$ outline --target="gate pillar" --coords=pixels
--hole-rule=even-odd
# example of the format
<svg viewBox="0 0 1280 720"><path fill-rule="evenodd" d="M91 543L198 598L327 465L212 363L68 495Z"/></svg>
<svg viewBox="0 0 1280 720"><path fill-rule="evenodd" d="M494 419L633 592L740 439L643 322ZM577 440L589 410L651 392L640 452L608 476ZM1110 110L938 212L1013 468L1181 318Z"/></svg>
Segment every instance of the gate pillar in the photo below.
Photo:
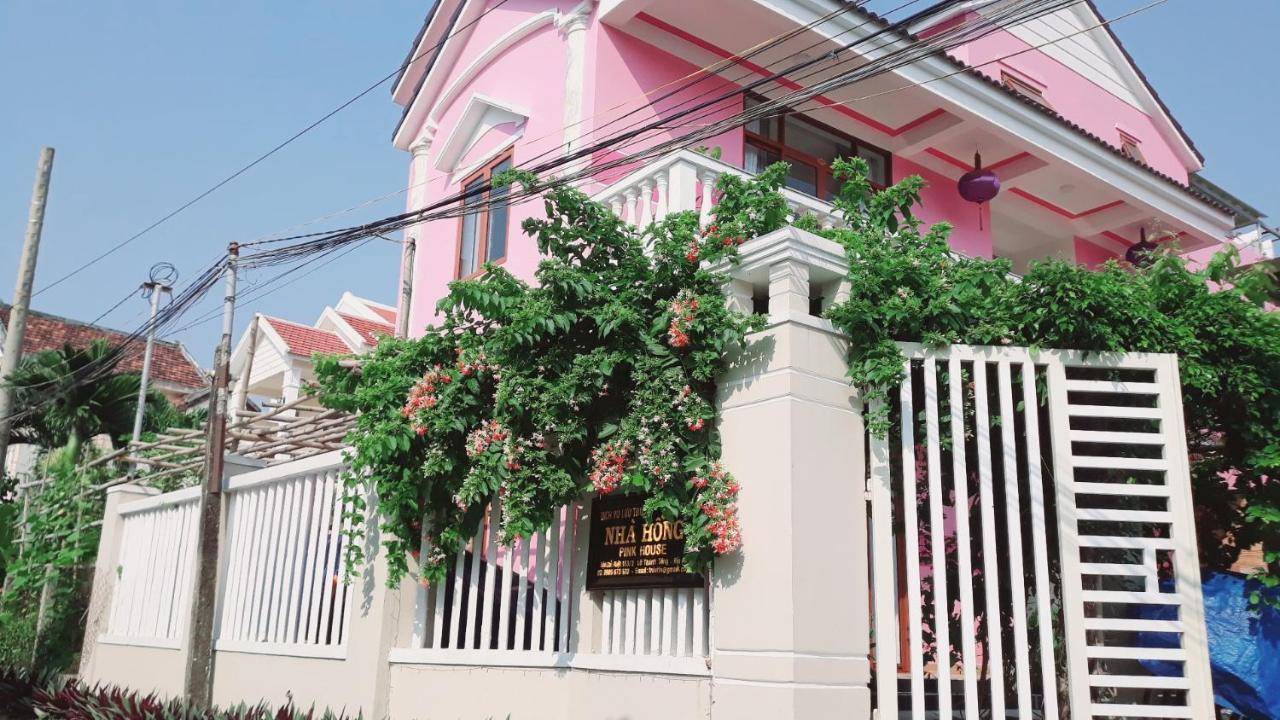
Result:
<svg viewBox="0 0 1280 720"><path fill-rule="evenodd" d="M740 480L739 510L744 536L743 548L715 564L712 633L712 718L764 717L782 719L870 718L868 535L861 402L847 379L846 341L827 321L810 314L811 306L825 306L842 294L846 260L839 245L797 228L785 228L744 244L741 264L731 269L730 302L741 307L768 296L768 327L754 336L719 385L724 465Z"/></svg>

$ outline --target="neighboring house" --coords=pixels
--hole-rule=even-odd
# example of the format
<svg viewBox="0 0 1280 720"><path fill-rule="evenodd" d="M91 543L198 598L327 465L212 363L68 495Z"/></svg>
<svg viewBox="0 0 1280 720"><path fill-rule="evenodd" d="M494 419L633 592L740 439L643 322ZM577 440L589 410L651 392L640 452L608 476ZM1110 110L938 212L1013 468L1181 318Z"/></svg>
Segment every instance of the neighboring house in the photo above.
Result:
<svg viewBox="0 0 1280 720"><path fill-rule="evenodd" d="M103 340L115 346L131 339L129 333L33 310L28 313L22 351L24 356L47 350L59 350L66 344L76 348L86 347L96 340ZM188 407L187 397L207 388L208 378L183 345L175 341L156 340L154 347L149 384L180 409ZM133 343L119 364L118 369L123 372L141 372L143 362L144 342L138 341ZM9 321L10 305L0 303L0 340L4 336Z"/></svg>
<svg viewBox="0 0 1280 720"><path fill-rule="evenodd" d="M263 399L267 405L292 402L306 383L314 380L312 357L316 354L357 354L369 351L383 335L394 335L395 309L345 292L335 306L325 308L316 322L308 325L269 316L257 314L234 349L231 360L231 376L236 379L232 407L241 410L249 398Z"/></svg>
<svg viewBox="0 0 1280 720"><path fill-rule="evenodd" d="M1204 159L1090 2L1081 2L1041 18L991 33L946 55L930 57L807 102L805 112L749 124L697 144L720 148L720 162L687 152L693 208L702 205L700 184L733 169L753 171L777 159L789 160L796 204L820 214L832 187L827 165L835 156L856 154L868 159L878 182L889 183L917 173L927 181L920 217L953 223L952 246L968 255L1009 257L1019 272L1032 260L1056 256L1091 266L1122 255L1147 229L1172 231L1187 252L1222 244L1234 227L1230 209L1189 183ZM392 94L405 111L392 137L396 147L411 152L408 210L418 209L480 182L500 170L595 141L762 77L803 57L812 57L878 32L885 22L850 3L843 13L759 57L727 63L721 73L685 90L702 67L737 56L842 6L834 1L679 2L675 0L609 0L605 2L440 0L432 8ZM520 277L530 277L539 259L534 242L519 230L522 219L542 213L542 203L526 204L424 223L406 232L417 244L410 335L430 322L449 281L476 273L485 261L499 262ZM662 207L686 207L661 158L595 176L584 188L622 211L644 220ZM956 180L972 168L975 150L1002 180L1002 192L981 210L958 197ZM597 153L593 161L614 160L689 131L677 121L627 147ZM963 3L917 34L934 34L1001 4ZM733 114L756 100L750 97L718 103L695 121L701 125ZM757 87L761 97L776 97L803 87L803 76Z"/></svg>

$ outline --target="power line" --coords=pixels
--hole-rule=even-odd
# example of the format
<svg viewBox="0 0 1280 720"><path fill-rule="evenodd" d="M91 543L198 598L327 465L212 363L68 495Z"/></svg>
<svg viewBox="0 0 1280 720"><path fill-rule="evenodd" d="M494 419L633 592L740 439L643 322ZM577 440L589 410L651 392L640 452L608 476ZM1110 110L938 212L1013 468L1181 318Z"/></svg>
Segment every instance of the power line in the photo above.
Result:
<svg viewBox="0 0 1280 720"><path fill-rule="evenodd" d="M36 291L34 297L60 284L116 252L197 203L247 172L382 85L428 53L439 48L450 39L473 25L510 0L500 0L496 4L482 12L478 17L462 26L431 47L406 60L393 71L336 107L250 162L144 228L83 264Z"/></svg>
<svg viewBox="0 0 1280 720"><path fill-rule="evenodd" d="M470 192L459 193L419 210L324 234L312 233L302 237L313 238L296 244L241 257L241 267L264 267L302 261L292 268L262 283L263 288L345 246L362 241L367 242L372 236L432 219L455 216L476 211L477 205L493 207L525 201L549 188L566 184L599 172L684 147L771 112L777 114L795 112L782 103L798 99L803 102L831 89L874 77L962 42L971 42L979 25L989 33L1002 25L987 22L941 32L926 41L916 40L874 61L778 100L773 100L703 127L697 132L671 139L628 157L596 164L536 187L508 193L499 202L488 197L481 203L460 203L471 196L489 193L491 183ZM150 328L167 325L200 300L226 268L228 259L224 256L179 295L162 316L146 324L117 348L117 353ZM620 134L623 142L658 127L669 126L672 119L683 118L732 96L748 92L750 88L741 88L672 117L650 123L638 131ZM1042 0L1026 4L1026 12L1005 16L1003 20L1022 22L1058 8L1066 0ZM923 14L935 12L955 2L944 2L912 17L886 26L871 37L900 29ZM810 67L816 63L808 61L756 82L753 86L773 81L796 68ZM554 169L577 158L568 157L537 166L536 170ZM1157 0L1148 6L1114 19L1128 17L1167 1ZM897 92L932 80L909 84L893 90ZM1079 32L1042 44L1047 45L1069 38ZM345 252L315 268L311 272L343 256ZM846 49L866 40L846 44ZM256 296L261 297L280 288L276 288ZM618 141L612 138L601 142Z"/></svg>

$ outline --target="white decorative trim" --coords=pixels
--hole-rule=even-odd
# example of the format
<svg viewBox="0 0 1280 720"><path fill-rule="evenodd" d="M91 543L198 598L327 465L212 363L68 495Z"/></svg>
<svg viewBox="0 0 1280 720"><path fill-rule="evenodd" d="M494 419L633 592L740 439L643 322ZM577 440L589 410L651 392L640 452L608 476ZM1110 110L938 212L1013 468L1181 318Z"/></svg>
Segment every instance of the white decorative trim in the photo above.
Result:
<svg viewBox="0 0 1280 720"><path fill-rule="evenodd" d="M317 473L346 466L343 449L324 453L281 464L252 471L232 477L224 481L223 488L225 492L234 492L258 485L269 483L288 477Z"/></svg>
<svg viewBox="0 0 1280 720"><path fill-rule="evenodd" d="M181 650L182 646L179 640L158 638L128 637L105 635L100 635L97 639L97 644L127 647L136 647L152 649L175 650Z"/></svg>
<svg viewBox="0 0 1280 720"><path fill-rule="evenodd" d="M457 174L459 163L484 135L488 131L503 124L514 123L517 127L507 145L522 136L530 114L529 110L480 94L476 94L471 97L466 108L456 122L435 160L434 165L438 171Z"/></svg>
<svg viewBox="0 0 1280 720"><path fill-rule="evenodd" d="M117 512L122 516L189 502L199 501L201 493L201 487L195 486L122 504Z"/></svg>
<svg viewBox="0 0 1280 720"><path fill-rule="evenodd" d="M467 85L486 67L502 53L545 25L554 23L558 16L557 12L549 10L536 14L498 38L481 52L477 56L459 75L433 106L427 117L428 127L437 126L443 114Z"/></svg>
<svg viewBox="0 0 1280 720"><path fill-rule="evenodd" d="M275 643L265 643L225 640L216 640L215 647L216 652L227 652L247 654L282 656L302 658L333 660L345 660L347 656L346 645L318 645Z"/></svg>
<svg viewBox="0 0 1280 720"><path fill-rule="evenodd" d="M436 665L485 667L572 669L590 671L699 676L710 676L705 657L681 657L563 653L533 651L465 650L418 648L395 648L390 651L388 661L393 664L412 665Z"/></svg>

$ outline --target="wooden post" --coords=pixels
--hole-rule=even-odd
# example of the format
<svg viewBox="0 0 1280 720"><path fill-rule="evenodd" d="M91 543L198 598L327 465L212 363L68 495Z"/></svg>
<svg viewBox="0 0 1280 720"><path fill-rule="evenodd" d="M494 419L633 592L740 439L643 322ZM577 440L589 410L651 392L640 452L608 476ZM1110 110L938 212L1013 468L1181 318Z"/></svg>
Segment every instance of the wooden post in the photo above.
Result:
<svg viewBox="0 0 1280 720"><path fill-rule="evenodd" d="M55 149L51 147L44 147L41 151L20 263L18 277L0 364L0 475L6 462L12 420L12 394L6 380L18 365L21 359L27 316L32 292Z"/></svg>
<svg viewBox="0 0 1280 720"><path fill-rule="evenodd" d="M215 613L217 604L217 576L219 565L222 501L222 487L225 451L227 396L230 351L236 293L236 271L239 247L234 241L229 247L222 334L215 356L215 373L210 399L211 411L208 424L205 464L206 472L201 499L198 534L197 569L189 629L188 658L184 681L184 695L198 706L209 707L212 703Z"/></svg>

